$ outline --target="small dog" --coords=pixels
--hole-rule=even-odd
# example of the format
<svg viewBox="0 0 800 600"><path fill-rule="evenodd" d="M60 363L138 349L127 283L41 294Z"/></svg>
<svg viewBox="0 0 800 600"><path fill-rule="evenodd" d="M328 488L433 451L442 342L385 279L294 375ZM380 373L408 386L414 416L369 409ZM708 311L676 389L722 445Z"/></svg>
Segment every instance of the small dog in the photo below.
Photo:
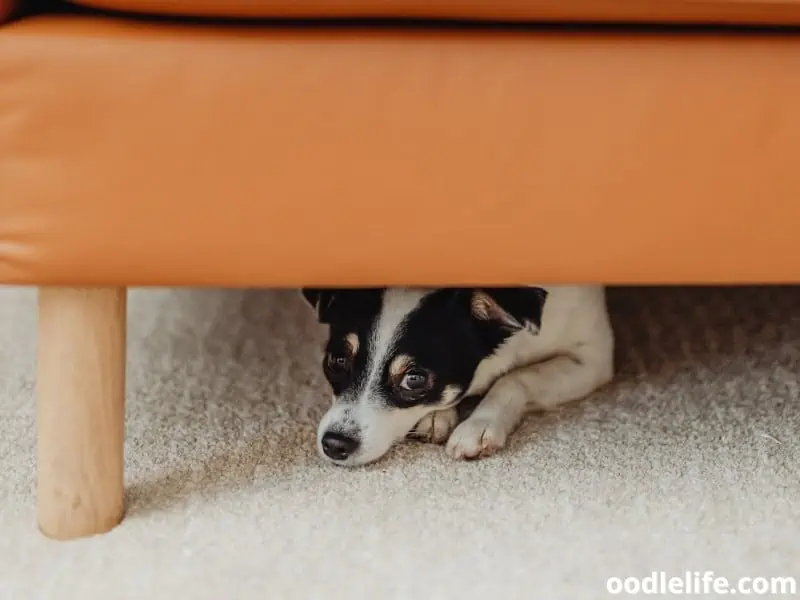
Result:
<svg viewBox="0 0 800 600"><path fill-rule="evenodd" d="M529 410L549 409L584 397L612 380L614 367L614 338L606 306L605 288L601 286L512 287L508 288L438 288L302 289L302 294L313 307L320 322L330 327L322 367L333 394L333 402L318 426L317 443L320 456L340 466L360 466L380 459L396 443L408 437L446 444L446 453L459 460L489 456L501 448ZM457 407L466 397L478 400L474 410L460 423Z"/></svg>

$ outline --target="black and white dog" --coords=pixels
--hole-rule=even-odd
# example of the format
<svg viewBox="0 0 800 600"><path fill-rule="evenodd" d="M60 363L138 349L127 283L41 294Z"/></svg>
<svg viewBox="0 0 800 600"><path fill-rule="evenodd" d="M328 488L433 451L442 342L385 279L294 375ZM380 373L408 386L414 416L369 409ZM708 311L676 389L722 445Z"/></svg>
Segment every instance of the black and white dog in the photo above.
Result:
<svg viewBox="0 0 800 600"><path fill-rule="evenodd" d="M333 393L333 403L319 424L317 439L320 455L340 466L364 465L382 457L396 443L410 436L446 445L446 452L455 459L486 457L501 448L528 411L550 408L584 397L613 379L614 342L603 286L512 287L508 288L458 288L302 289L303 296L315 308L318 320L330 327L322 366ZM480 399L471 414L459 423L458 404L466 398Z"/></svg>

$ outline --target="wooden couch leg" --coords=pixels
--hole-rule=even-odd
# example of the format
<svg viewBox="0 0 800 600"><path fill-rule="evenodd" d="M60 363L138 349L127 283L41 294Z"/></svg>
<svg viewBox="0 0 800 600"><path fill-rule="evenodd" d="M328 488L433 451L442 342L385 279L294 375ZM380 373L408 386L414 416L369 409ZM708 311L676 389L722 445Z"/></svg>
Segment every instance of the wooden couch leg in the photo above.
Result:
<svg viewBox="0 0 800 600"><path fill-rule="evenodd" d="M124 414L127 292L125 288L64 288L42 287L39 292L38 354L37 359L37 514L39 529L48 538L64 540L108 532L122 521L124 510Z"/></svg>

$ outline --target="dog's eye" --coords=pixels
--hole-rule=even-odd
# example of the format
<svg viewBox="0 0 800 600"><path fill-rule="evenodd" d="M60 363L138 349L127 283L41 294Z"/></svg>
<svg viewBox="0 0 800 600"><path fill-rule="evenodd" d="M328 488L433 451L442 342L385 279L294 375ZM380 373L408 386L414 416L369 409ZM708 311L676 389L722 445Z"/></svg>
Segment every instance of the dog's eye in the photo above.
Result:
<svg viewBox="0 0 800 600"><path fill-rule="evenodd" d="M346 368L348 361L346 357L342 356L331 356L331 366L339 368Z"/></svg>
<svg viewBox="0 0 800 600"><path fill-rule="evenodd" d="M425 390L428 386L428 382L429 378L428 373L420 369L415 368L408 371L403 378L400 385L403 389L413 392L417 392Z"/></svg>
<svg viewBox="0 0 800 600"><path fill-rule="evenodd" d="M328 353L325 363L328 373L332 375L340 375L347 372L349 370L350 362L350 357L344 354Z"/></svg>

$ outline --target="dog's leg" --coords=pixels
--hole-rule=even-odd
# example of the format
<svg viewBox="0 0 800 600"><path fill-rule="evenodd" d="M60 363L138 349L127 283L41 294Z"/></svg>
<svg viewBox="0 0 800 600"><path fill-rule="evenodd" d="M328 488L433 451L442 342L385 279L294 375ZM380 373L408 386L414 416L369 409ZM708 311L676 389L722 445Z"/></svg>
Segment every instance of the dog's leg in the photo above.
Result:
<svg viewBox="0 0 800 600"><path fill-rule="evenodd" d="M436 411L424 417L407 436L411 439L426 442L438 444L444 443L458 424L459 416L456 408L450 408Z"/></svg>
<svg viewBox="0 0 800 600"><path fill-rule="evenodd" d="M560 355L546 361L530 365L510 372L497 380L471 415L454 430L447 443L446 451L451 457L459 459L477 458L490 455L504 446L508 437L520 423L527 412L537 409L551 409L568 402L582 398L611 380L613 369L612 353L606 348L590 350L587 346L582 346L570 355Z"/></svg>

